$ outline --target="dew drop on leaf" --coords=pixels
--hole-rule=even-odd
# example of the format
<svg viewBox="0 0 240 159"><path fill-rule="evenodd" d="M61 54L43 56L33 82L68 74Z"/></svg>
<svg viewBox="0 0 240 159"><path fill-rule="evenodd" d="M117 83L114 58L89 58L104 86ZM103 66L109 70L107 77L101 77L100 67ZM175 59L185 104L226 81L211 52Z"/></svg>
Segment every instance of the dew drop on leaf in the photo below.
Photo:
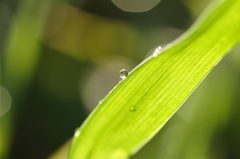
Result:
<svg viewBox="0 0 240 159"><path fill-rule="evenodd" d="M119 72L120 78L125 79L128 75L128 71L125 69L123 69Z"/></svg>
<svg viewBox="0 0 240 159"><path fill-rule="evenodd" d="M80 131L78 127L75 131L74 136L77 137L80 135Z"/></svg>
<svg viewBox="0 0 240 159"><path fill-rule="evenodd" d="M159 55L160 51L162 48L161 46L158 46L154 51L152 55L153 57L157 57Z"/></svg>
<svg viewBox="0 0 240 159"><path fill-rule="evenodd" d="M130 111L135 111L135 107L133 106L131 106L130 109Z"/></svg>

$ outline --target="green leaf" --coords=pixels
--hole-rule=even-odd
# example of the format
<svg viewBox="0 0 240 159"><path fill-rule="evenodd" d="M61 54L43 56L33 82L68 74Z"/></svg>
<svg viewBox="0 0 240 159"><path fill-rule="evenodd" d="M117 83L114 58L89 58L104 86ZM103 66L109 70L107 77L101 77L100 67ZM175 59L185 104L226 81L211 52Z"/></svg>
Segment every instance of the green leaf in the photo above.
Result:
<svg viewBox="0 0 240 159"><path fill-rule="evenodd" d="M164 48L162 53L156 57L151 57L133 70L126 79L122 80L107 96L98 106L81 127L75 134L69 154L69 159L119 159L126 158L137 151L159 131L162 127L176 111L209 72L221 59L240 39L240 0L218 0L210 6L192 27L181 37Z"/></svg>

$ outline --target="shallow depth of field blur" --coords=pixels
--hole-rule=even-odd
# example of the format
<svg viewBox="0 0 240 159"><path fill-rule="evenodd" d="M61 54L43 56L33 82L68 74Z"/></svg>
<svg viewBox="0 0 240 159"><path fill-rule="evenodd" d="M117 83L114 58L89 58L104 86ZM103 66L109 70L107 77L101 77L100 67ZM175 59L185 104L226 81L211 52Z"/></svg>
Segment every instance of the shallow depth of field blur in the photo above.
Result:
<svg viewBox="0 0 240 159"><path fill-rule="evenodd" d="M128 4L121 0L9 0L0 0L0 68L1 73L0 84L0 159L40 159L49 157L62 159L66 158L68 144L76 128L79 127L93 109L120 80L119 71L124 68L130 71L147 56L150 50L160 45L168 44L186 31L211 0L163 0L159 2L155 0L146 0L132 1ZM233 159L240 158L240 47L236 46L209 75L187 101L157 135L141 150L130 158L135 159ZM64 144L62 155L57 157L52 154Z"/></svg>

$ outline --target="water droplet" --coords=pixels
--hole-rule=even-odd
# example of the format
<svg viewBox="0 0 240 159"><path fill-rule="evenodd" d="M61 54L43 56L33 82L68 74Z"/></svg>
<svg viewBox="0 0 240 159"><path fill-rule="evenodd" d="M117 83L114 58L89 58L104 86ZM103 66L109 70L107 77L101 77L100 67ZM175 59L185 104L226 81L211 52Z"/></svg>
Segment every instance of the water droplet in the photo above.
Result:
<svg viewBox="0 0 240 159"><path fill-rule="evenodd" d="M148 52L145 58L146 59L154 57L156 57L162 53L163 52L163 48L167 45L166 44L162 44L162 45L155 47Z"/></svg>
<svg viewBox="0 0 240 159"><path fill-rule="evenodd" d="M161 46L158 46L154 51L152 55L153 57L157 57L159 54L162 48Z"/></svg>
<svg viewBox="0 0 240 159"><path fill-rule="evenodd" d="M100 100L99 103L99 105L103 103L101 102L104 100Z"/></svg>
<svg viewBox="0 0 240 159"><path fill-rule="evenodd" d="M76 128L75 131L74 136L77 137L80 135L80 131L79 128Z"/></svg>
<svg viewBox="0 0 240 159"><path fill-rule="evenodd" d="M125 69L123 69L119 72L120 78L125 79L128 75L128 71Z"/></svg>
<svg viewBox="0 0 240 159"><path fill-rule="evenodd" d="M135 107L133 106L131 106L130 109L130 111L135 111Z"/></svg>

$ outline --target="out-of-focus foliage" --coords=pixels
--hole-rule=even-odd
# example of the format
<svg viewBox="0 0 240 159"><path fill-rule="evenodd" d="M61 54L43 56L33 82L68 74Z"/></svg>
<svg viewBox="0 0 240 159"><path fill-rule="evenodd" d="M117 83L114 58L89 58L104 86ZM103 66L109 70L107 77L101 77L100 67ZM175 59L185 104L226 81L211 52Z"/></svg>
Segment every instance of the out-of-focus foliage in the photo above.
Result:
<svg viewBox="0 0 240 159"><path fill-rule="evenodd" d="M109 0L78 0L52 1L22 0L16 1L0 0L0 54L1 80L1 96L0 115L3 114L2 107L8 103L12 103L9 111L0 116L0 158L8 158L41 159L49 156L72 136L76 127L82 123L89 113L97 104L119 81L118 72L123 68L131 69L143 60L149 50L159 45L168 43L175 39L185 31L200 13L195 6L206 6L202 0L163 0L150 11L141 13L131 13L122 11ZM216 154L225 153L226 157L222 154L222 158L240 158L239 149L240 138L238 134L240 130L239 121L239 74L239 46L223 61L222 67L217 67L214 75L209 76L206 80L180 111L152 141L133 158L147 158L151 155L156 157L169 158L173 155L181 156L185 159L192 154L204 154L206 159ZM227 110L223 112L217 112L213 122L209 123L210 119L205 111ZM195 121L201 122L201 130L195 127ZM173 135L176 130L182 131L182 136ZM195 136L199 132L198 139L203 144L197 144ZM12 97L7 100L3 100L8 94ZM206 116L196 113L199 109ZM190 144L195 141L198 149ZM213 100L205 100L211 95ZM208 90L213 86L212 93ZM226 84L229 80L231 85ZM188 138L189 134L194 135ZM229 103L228 107L223 107ZM223 123L222 127L219 123Z"/></svg>

